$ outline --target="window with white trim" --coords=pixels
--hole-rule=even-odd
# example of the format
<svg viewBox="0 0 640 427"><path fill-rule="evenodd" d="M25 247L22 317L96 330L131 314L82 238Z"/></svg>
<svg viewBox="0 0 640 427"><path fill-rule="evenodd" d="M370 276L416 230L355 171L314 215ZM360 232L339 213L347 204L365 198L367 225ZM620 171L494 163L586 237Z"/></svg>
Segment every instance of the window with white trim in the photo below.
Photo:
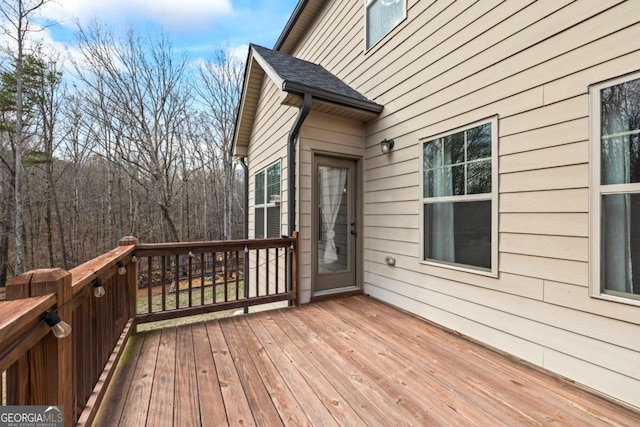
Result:
<svg viewBox="0 0 640 427"><path fill-rule="evenodd" d="M365 0L365 39L366 49L370 48L374 45L401 22L406 16L406 0Z"/></svg>
<svg viewBox="0 0 640 427"><path fill-rule="evenodd" d="M497 274L497 118L493 118L445 133L422 142L422 146L423 262L445 265Z"/></svg>
<svg viewBox="0 0 640 427"><path fill-rule="evenodd" d="M591 135L592 159L592 203L591 207L592 235L591 281L593 294L640 300L640 77L640 73L634 74L592 86L590 90L592 129Z"/></svg>
<svg viewBox="0 0 640 427"><path fill-rule="evenodd" d="M257 173L255 176L255 201L254 205L255 221L255 238L276 238L281 236L281 228L280 221L281 217L280 202L281 193L280 190L280 177L281 171L280 160Z"/></svg>

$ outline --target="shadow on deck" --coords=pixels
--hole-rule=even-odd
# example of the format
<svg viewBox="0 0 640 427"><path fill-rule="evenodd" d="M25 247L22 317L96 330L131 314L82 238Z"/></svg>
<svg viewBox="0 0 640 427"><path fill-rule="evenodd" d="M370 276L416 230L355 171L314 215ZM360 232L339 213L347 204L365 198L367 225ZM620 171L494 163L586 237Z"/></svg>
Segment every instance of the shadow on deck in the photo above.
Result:
<svg viewBox="0 0 640 427"><path fill-rule="evenodd" d="M292 308L253 314L137 334L130 341L103 402L94 424L115 426L260 425L268 426L285 425L483 425L640 425L640 414L590 393L562 379L552 376L436 327L424 321L366 297L353 297Z"/></svg>

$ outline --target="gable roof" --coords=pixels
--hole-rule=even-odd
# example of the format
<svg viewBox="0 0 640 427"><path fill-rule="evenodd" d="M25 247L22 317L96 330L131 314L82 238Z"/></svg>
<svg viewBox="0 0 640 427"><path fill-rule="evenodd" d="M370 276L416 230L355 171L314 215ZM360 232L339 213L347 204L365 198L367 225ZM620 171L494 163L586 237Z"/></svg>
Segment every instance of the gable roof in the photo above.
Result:
<svg viewBox="0 0 640 427"><path fill-rule="evenodd" d="M321 66L292 56L256 45L251 45L255 52L256 58L260 63L263 69L267 68L266 72L273 71L276 75L274 80L278 80L283 91L300 95L309 93L318 99L368 111L378 114L382 111L382 106L371 101Z"/></svg>
<svg viewBox="0 0 640 427"><path fill-rule="evenodd" d="M370 100L321 66L271 49L252 44L250 46L243 86L240 107L234 131L234 155L246 155L263 79L266 74L281 91L281 102L285 105L300 107L304 93L312 95L314 101L311 109L363 121L376 117L384 107Z"/></svg>

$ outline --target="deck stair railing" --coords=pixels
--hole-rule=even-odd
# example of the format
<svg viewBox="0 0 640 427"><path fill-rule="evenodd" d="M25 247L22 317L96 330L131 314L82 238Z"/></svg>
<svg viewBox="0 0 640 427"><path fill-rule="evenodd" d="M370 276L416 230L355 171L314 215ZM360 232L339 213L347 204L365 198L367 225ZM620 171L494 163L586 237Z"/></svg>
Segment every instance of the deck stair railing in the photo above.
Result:
<svg viewBox="0 0 640 427"><path fill-rule="evenodd" d="M296 237L276 239L139 245L134 237L124 237L117 248L71 270L55 269L36 270L21 274L6 286L6 301L0 302L0 372L2 379L0 390L0 405L15 405L64 406L64 425L91 425L128 339L140 323L223 310L230 310L278 301L294 303L297 290L297 241ZM55 313L57 317L71 326L71 333L63 338L55 338L45 320L45 313ZM292 268L293 281L287 282L287 268Z"/></svg>

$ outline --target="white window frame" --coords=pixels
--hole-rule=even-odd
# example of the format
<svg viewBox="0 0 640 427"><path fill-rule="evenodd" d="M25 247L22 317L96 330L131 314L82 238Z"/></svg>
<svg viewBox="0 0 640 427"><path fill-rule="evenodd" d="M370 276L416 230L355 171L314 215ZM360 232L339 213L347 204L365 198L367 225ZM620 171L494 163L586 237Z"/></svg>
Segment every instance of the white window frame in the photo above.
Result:
<svg viewBox="0 0 640 427"><path fill-rule="evenodd" d="M260 170L254 175L254 238L258 239L267 238L273 238L268 236L269 225L267 212L270 207L280 206L280 211L278 228L282 231L282 210L281 206L282 190L282 176L281 159ZM267 170L274 167L278 169L280 178L280 192L276 200L266 200L268 184L268 177ZM257 182L257 176L264 173L264 203L258 204L255 196L256 194L255 190ZM257 235L256 223L255 218L257 215L257 209L263 208L264 231L264 235L259 237ZM275 237L281 237L280 235Z"/></svg>
<svg viewBox="0 0 640 427"><path fill-rule="evenodd" d="M486 276L498 278L499 273L498 267L499 253L499 246L498 242L499 236L498 226L499 208L498 138L498 116L496 115L442 133L420 139L419 148L420 178L420 264L434 266ZM492 192L483 194L464 195L424 198L424 170L423 151L424 143L471 129L488 123L491 124L492 136L491 140L492 184ZM465 265L429 259L425 261L425 245L424 206L429 203L446 202L476 201L491 200L491 269L486 269Z"/></svg>
<svg viewBox="0 0 640 427"><path fill-rule="evenodd" d="M395 25L388 29L379 39L375 41L369 46L368 43L368 34L369 30L368 13L369 8L377 1L386 1L384 0L364 0L364 47L365 53L371 49L375 46L382 40L402 22L407 18L407 0L399 0L403 6L403 16L401 20Z"/></svg>
<svg viewBox="0 0 640 427"><path fill-rule="evenodd" d="M589 288L591 297L633 305L640 306L640 300L637 296L606 293L601 278L601 247L602 243L601 234L601 196L609 194L627 194L640 193L640 183L601 185L601 142L600 138L601 122L601 91L606 88L630 81L640 79L640 71L622 76L589 86L590 118L589 134L590 154L589 164L590 174L590 200L589 219L590 227Z"/></svg>

